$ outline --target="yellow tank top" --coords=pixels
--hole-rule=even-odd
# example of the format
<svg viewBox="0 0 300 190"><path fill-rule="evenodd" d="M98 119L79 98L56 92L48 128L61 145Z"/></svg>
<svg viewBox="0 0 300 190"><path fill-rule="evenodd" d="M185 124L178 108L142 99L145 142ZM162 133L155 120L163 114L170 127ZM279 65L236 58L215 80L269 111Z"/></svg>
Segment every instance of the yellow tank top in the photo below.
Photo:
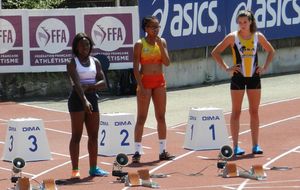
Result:
<svg viewBox="0 0 300 190"><path fill-rule="evenodd" d="M256 76L259 74L255 73L258 63L257 51L258 35L257 33L254 33L251 38L246 40L239 36L238 31L236 31L234 35L235 35L235 41L234 46L232 49L233 60L233 64L239 64L241 69L241 72L242 76L247 77L251 77ZM234 74L236 75L240 75L239 72L238 74Z"/></svg>
<svg viewBox="0 0 300 190"><path fill-rule="evenodd" d="M141 52L140 61L141 64L162 64L161 53L158 45L155 42L155 45L148 44L144 37L141 40L142 44L142 48Z"/></svg>

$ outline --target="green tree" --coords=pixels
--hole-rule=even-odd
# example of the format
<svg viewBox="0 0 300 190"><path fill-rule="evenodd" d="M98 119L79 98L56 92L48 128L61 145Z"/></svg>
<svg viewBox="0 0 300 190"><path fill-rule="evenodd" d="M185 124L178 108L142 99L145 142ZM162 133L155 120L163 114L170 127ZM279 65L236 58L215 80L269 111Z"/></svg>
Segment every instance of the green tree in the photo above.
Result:
<svg viewBox="0 0 300 190"><path fill-rule="evenodd" d="M2 0L2 8L5 9L46 9L59 8L64 6L65 0Z"/></svg>

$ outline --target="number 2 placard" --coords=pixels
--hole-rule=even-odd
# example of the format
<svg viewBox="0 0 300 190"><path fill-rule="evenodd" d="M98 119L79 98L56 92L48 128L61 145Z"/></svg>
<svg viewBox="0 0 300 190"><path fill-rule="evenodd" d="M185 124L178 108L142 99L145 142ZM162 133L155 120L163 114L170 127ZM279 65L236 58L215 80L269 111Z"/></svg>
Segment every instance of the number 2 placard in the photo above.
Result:
<svg viewBox="0 0 300 190"><path fill-rule="evenodd" d="M184 148L195 150L218 149L224 145L229 144L227 129L226 127L222 109L216 108L191 108L189 112L188 120L188 124L187 124L184 144Z"/></svg>
<svg viewBox="0 0 300 190"><path fill-rule="evenodd" d="M99 145L98 148L98 154L103 155L109 156L113 156L119 154L119 153L132 154L134 153L134 135L135 119L133 114L125 113L113 113L111 114L101 114L100 119L100 126L98 138Z"/></svg>

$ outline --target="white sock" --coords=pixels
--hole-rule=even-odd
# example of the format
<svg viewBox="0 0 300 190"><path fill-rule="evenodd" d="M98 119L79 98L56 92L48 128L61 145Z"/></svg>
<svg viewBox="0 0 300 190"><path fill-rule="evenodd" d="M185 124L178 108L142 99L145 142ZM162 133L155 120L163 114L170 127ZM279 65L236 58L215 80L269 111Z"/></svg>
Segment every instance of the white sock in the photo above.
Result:
<svg viewBox="0 0 300 190"><path fill-rule="evenodd" d="M160 155L165 149L166 151L166 139L160 139L159 142Z"/></svg>
<svg viewBox="0 0 300 190"><path fill-rule="evenodd" d="M142 147L142 143L140 142L135 142L135 152L139 152L141 154Z"/></svg>

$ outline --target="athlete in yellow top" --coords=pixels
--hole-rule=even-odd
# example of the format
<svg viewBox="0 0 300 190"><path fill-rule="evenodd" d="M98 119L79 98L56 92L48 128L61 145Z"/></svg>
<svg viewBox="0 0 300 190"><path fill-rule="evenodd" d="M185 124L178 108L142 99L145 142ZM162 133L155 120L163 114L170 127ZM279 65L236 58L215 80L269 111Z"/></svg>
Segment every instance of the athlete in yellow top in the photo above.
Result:
<svg viewBox="0 0 300 190"><path fill-rule="evenodd" d="M237 14L237 22L239 26L239 30L229 34L213 49L212 54L213 57L220 67L231 75L231 88L232 112L230 121L232 140L233 138L234 154L237 155L242 155L246 152L238 146L239 125L242 101L246 89L246 91L249 103L250 124L252 139L252 154L262 154L263 151L258 144L259 128L259 118L258 111L261 95L261 84L260 77L267 69L273 58L275 51L271 44L268 42L263 34L257 31L256 22L254 16L251 11L243 10ZM229 46L231 46L233 55L233 66L229 67L222 58L221 53ZM264 64L260 66L258 63L257 52L257 44L259 43L263 47L268 54Z"/></svg>

